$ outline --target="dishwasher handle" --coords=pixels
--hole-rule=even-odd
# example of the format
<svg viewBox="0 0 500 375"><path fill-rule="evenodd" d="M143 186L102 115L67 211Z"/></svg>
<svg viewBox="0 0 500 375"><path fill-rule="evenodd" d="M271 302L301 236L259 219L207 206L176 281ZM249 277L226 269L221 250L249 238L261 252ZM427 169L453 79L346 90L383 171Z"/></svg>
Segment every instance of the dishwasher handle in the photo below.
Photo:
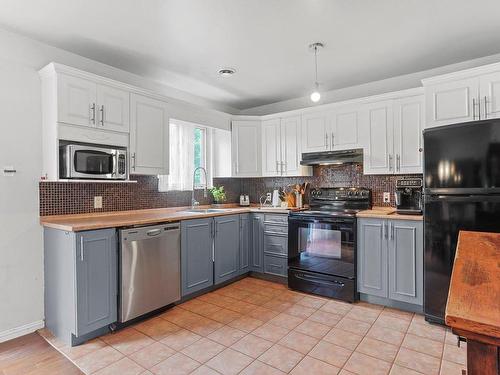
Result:
<svg viewBox="0 0 500 375"><path fill-rule="evenodd" d="M160 229L153 229L148 231L147 230L146 235L151 237L153 236L156 236L162 233L162 230Z"/></svg>

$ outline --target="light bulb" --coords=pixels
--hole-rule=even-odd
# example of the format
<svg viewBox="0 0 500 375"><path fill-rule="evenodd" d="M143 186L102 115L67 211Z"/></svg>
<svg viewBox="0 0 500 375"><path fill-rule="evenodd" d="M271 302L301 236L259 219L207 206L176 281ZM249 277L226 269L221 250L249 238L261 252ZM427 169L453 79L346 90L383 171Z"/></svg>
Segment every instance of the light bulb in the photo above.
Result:
<svg viewBox="0 0 500 375"><path fill-rule="evenodd" d="M321 96L319 92L317 91L313 91L315 92L311 93L310 97L311 101L316 103L317 102L321 99Z"/></svg>

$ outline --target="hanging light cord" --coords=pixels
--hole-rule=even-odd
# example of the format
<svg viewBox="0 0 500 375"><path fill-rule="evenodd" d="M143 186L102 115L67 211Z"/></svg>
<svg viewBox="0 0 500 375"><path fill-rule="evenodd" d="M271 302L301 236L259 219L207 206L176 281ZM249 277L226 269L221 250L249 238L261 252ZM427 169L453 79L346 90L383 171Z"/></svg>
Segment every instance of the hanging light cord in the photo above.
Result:
<svg viewBox="0 0 500 375"><path fill-rule="evenodd" d="M318 81L318 69L317 58L317 54L318 46L315 45L314 47L315 59L315 86L317 87L319 86Z"/></svg>

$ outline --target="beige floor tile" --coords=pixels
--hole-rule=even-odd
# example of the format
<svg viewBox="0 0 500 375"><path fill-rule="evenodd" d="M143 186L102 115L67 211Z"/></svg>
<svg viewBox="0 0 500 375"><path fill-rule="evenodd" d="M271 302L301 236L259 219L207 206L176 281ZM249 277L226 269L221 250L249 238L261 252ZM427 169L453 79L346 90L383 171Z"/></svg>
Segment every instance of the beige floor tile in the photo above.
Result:
<svg viewBox="0 0 500 375"><path fill-rule="evenodd" d="M281 313L269 321L270 324L276 325L285 328L289 329L293 329L303 322L304 319L287 314L283 313Z"/></svg>
<svg viewBox="0 0 500 375"><path fill-rule="evenodd" d="M267 308L280 313L289 308L294 305L292 304L294 303L287 302L280 300L276 299L272 299L263 305L263 307Z"/></svg>
<svg viewBox="0 0 500 375"><path fill-rule="evenodd" d="M328 342L345 348L350 350L354 350L356 348L363 338L364 337L338 328L332 328L330 332L322 339Z"/></svg>
<svg viewBox="0 0 500 375"><path fill-rule="evenodd" d="M330 327L334 327L342 318L344 316L340 315L331 313L324 311L320 310L318 310L309 317L308 320L310 320L326 325Z"/></svg>
<svg viewBox="0 0 500 375"><path fill-rule="evenodd" d="M148 370L146 370L142 372L138 375L154 375L153 373Z"/></svg>
<svg viewBox="0 0 500 375"><path fill-rule="evenodd" d="M237 300L233 303L225 307L228 309L237 312L241 314L246 314L252 311L255 307L256 306L243 301Z"/></svg>
<svg viewBox="0 0 500 375"><path fill-rule="evenodd" d="M316 309L318 309L324 305L328 300L323 298L308 296L304 297L304 298L297 302L297 304L308 307Z"/></svg>
<svg viewBox="0 0 500 375"><path fill-rule="evenodd" d="M353 373L344 369L341 369L339 373L337 374L342 375L357 375Z"/></svg>
<svg viewBox="0 0 500 375"><path fill-rule="evenodd" d="M458 337L458 336L452 333L451 329L446 329L445 338L445 343L451 345L457 345Z"/></svg>
<svg viewBox="0 0 500 375"><path fill-rule="evenodd" d="M149 371L153 372L156 375L185 375L189 374L194 370L200 366L200 363L192 359L181 353L177 353L172 356L161 362L155 366Z"/></svg>
<svg viewBox="0 0 500 375"><path fill-rule="evenodd" d="M290 332L290 330L273 324L266 323L258 328L252 332L252 334L264 339L268 340L272 342L276 342L286 335Z"/></svg>
<svg viewBox="0 0 500 375"><path fill-rule="evenodd" d="M352 353L352 351L342 347L330 343L325 341L320 341L309 353L308 355L319 360L326 362L334 366L341 368L345 363L349 357Z"/></svg>
<svg viewBox="0 0 500 375"><path fill-rule="evenodd" d="M289 374L296 375L336 375L340 370L340 369L325 362L321 361L309 356L305 356L302 360Z"/></svg>
<svg viewBox="0 0 500 375"><path fill-rule="evenodd" d="M425 322L423 323L417 323L413 320L408 329L408 333L427 338L437 341L444 341L446 331L443 327Z"/></svg>
<svg viewBox="0 0 500 375"><path fill-rule="evenodd" d="M192 372L191 371L190 375L220 375L220 373L212 369L205 365L202 365Z"/></svg>
<svg viewBox="0 0 500 375"><path fill-rule="evenodd" d="M221 323L223 324L227 324L234 320L239 318L243 315L234 311L223 308L222 309L215 312L207 315L208 318Z"/></svg>
<svg viewBox="0 0 500 375"><path fill-rule="evenodd" d="M380 311L380 312L386 307L384 306L379 304L375 304L363 301L359 301L354 304L354 306L364 307L367 308Z"/></svg>
<svg viewBox="0 0 500 375"><path fill-rule="evenodd" d="M352 305L343 302L330 300L321 307L320 310L339 315L344 315L352 309Z"/></svg>
<svg viewBox="0 0 500 375"><path fill-rule="evenodd" d="M416 314L418 313L414 314L413 319L412 317L412 322L420 324L427 324L427 322L425 320L425 316L421 314Z"/></svg>
<svg viewBox="0 0 500 375"><path fill-rule="evenodd" d="M377 319L380 313L380 311L374 309L366 308L367 307L354 306L345 316L348 318L362 321L370 324L374 323Z"/></svg>
<svg viewBox="0 0 500 375"><path fill-rule="evenodd" d="M161 342L166 345L173 349L178 351L188 346L201 339L201 336L187 330L183 329L175 332L162 339Z"/></svg>
<svg viewBox="0 0 500 375"><path fill-rule="evenodd" d="M422 373L406 368L396 364L394 364L391 369L390 374L391 375L422 375Z"/></svg>
<svg viewBox="0 0 500 375"><path fill-rule="evenodd" d="M127 328L122 330L105 336L101 339L111 346L125 355L129 355L155 342L152 338L132 328Z"/></svg>
<svg viewBox="0 0 500 375"><path fill-rule="evenodd" d="M382 316L391 316L406 320L411 322L414 315L414 313L404 311L393 308L387 307L385 307L380 314Z"/></svg>
<svg viewBox="0 0 500 375"><path fill-rule="evenodd" d="M74 360L104 347L107 345L105 342L100 339L94 339L80 345L72 347L68 346L62 346L57 348L63 353L66 354L69 358Z"/></svg>
<svg viewBox="0 0 500 375"><path fill-rule="evenodd" d="M88 374L95 372L123 358L123 354L118 351L110 346L106 346L76 359L75 362L80 369L84 372Z"/></svg>
<svg viewBox="0 0 500 375"><path fill-rule="evenodd" d="M297 303L305 297L305 295L294 291L287 290L282 293L278 295L277 294L277 298L293 304Z"/></svg>
<svg viewBox="0 0 500 375"><path fill-rule="evenodd" d="M247 314L246 315L253 318L266 322L270 320L280 313L276 312L278 311L273 311L273 310L258 306L257 308L257 305L254 309Z"/></svg>
<svg viewBox="0 0 500 375"><path fill-rule="evenodd" d="M251 332L257 328L264 324L264 322L260 320L247 316L243 316L233 321L228 324L228 325L232 327L248 333Z"/></svg>
<svg viewBox="0 0 500 375"><path fill-rule="evenodd" d="M257 360L253 362L240 373L240 375L284 375L285 373L277 369Z"/></svg>
<svg viewBox="0 0 500 375"><path fill-rule="evenodd" d="M404 367L406 367L425 374L428 375L436 375L439 373L440 363L440 359L422 353L416 352L412 350L404 348L400 348L399 352L396 358L395 363Z"/></svg>
<svg viewBox="0 0 500 375"><path fill-rule="evenodd" d="M216 356L206 363L207 366L219 372L224 375L233 375L237 374L250 364L253 360L252 358L239 352L229 348L227 348Z"/></svg>
<svg viewBox="0 0 500 375"><path fill-rule="evenodd" d="M206 337L212 340L217 342L225 346L230 346L246 335L247 333L232 327L227 326L223 326Z"/></svg>
<svg viewBox="0 0 500 375"><path fill-rule="evenodd" d="M205 317L209 317L211 316L222 309L221 307L214 305L210 303L205 303L205 304L195 311L192 311L200 315Z"/></svg>
<svg viewBox="0 0 500 375"><path fill-rule="evenodd" d="M444 345L443 359L452 362L464 365L466 364L467 356L467 348L465 343L462 343L460 348L456 345L447 345L449 344Z"/></svg>
<svg viewBox="0 0 500 375"><path fill-rule="evenodd" d="M401 319L393 316L384 315L386 316L379 316L373 325L376 327L388 328L402 332L406 332L410 324L411 323L407 320L405 319Z"/></svg>
<svg viewBox="0 0 500 375"><path fill-rule="evenodd" d="M188 346L181 350L182 353L199 362L204 363L218 354L226 348L222 345L206 338L203 338Z"/></svg>
<svg viewBox="0 0 500 375"><path fill-rule="evenodd" d="M316 309L308 307L303 306L299 304L295 304L289 308L284 311L284 313L304 319L308 318L311 315L316 311Z"/></svg>
<svg viewBox="0 0 500 375"><path fill-rule="evenodd" d="M138 375L142 373L145 369L140 366L129 358L126 357L96 372L95 375Z"/></svg>
<svg viewBox="0 0 500 375"><path fill-rule="evenodd" d="M260 306L269 301L272 299L272 296L267 296L255 293L253 293L247 297L242 300L245 302L250 303L255 305Z"/></svg>
<svg viewBox="0 0 500 375"><path fill-rule="evenodd" d="M278 343L303 354L307 354L318 342L319 340L315 338L296 331L291 331L290 333L281 339Z"/></svg>
<svg viewBox="0 0 500 375"><path fill-rule="evenodd" d="M354 352L347 362L344 368L347 370L359 375L385 375L389 373L391 367L391 363L360 353Z"/></svg>
<svg viewBox="0 0 500 375"><path fill-rule="evenodd" d="M175 351L162 343L157 342L140 350L128 356L143 367L149 369L155 365L166 359L176 353Z"/></svg>
<svg viewBox="0 0 500 375"><path fill-rule="evenodd" d="M182 328L168 321L158 317L140 323L134 326L135 329L158 341L164 338L170 334L177 331Z"/></svg>
<svg viewBox="0 0 500 375"><path fill-rule="evenodd" d="M339 328L359 335L363 335L363 336L367 333L371 326L367 323L345 317L342 320L337 323L336 328Z"/></svg>
<svg viewBox="0 0 500 375"><path fill-rule="evenodd" d="M206 336L223 326L223 324L205 317L199 316L197 320L189 323L184 327L189 330L201 336Z"/></svg>
<svg viewBox="0 0 500 375"><path fill-rule="evenodd" d="M372 326L366 335L366 336L388 343L399 346L402 342L406 333L387 328Z"/></svg>
<svg viewBox="0 0 500 375"><path fill-rule="evenodd" d="M389 362L393 362L398 352L399 348L398 346L390 344L371 338L365 337L358 346L355 351Z"/></svg>
<svg viewBox="0 0 500 375"><path fill-rule="evenodd" d="M443 360L441 364L441 369L439 374L442 375L461 375L463 374L463 370L466 370L466 365L463 365L456 363Z"/></svg>
<svg viewBox="0 0 500 375"><path fill-rule="evenodd" d="M298 332L303 333L316 338L320 339L326 335L330 331L330 327L321 323L316 322L311 320L306 320L298 325L294 330Z"/></svg>
<svg viewBox="0 0 500 375"><path fill-rule="evenodd" d="M433 340L423 337L418 336L411 334L407 334L403 340L402 347L404 347L415 351L434 356L434 357L441 358L443 351L443 342Z"/></svg>
<svg viewBox="0 0 500 375"><path fill-rule="evenodd" d="M231 346L231 348L249 356L253 358L257 358L272 346L273 342L264 339L254 335L250 334L244 337L237 342Z"/></svg>
<svg viewBox="0 0 500 375"><path fill-rule="evenodd" d="M267 351L260 356L259 360L265 363L282 371L287 373L293 369L300 361L303 357L303 354L291 349L278 344L276 344Z"/></svg>

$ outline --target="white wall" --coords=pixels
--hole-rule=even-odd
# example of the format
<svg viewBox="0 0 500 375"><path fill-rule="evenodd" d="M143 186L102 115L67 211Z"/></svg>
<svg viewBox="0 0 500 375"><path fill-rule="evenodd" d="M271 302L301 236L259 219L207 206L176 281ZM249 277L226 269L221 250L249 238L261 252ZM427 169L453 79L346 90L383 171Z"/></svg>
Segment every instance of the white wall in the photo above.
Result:
<svg viewBox="0 0 500 375"><path fill-rule="evenodd" d="M38 182L42 171L41 126L41 100L38 70L49 62L54 61L131 84L143 87L174 98L169 101L177 118L193 121L224 129L229 129L231 116L213 109L220 109L210 102L183 92L143 80L137 76L93 61L12 33L0 30L0 212L0 342L37 329L43 324L43 242L42 229L38 222ZM12 177L3 176L3 166L13 166L18 172Z"/></svg>

